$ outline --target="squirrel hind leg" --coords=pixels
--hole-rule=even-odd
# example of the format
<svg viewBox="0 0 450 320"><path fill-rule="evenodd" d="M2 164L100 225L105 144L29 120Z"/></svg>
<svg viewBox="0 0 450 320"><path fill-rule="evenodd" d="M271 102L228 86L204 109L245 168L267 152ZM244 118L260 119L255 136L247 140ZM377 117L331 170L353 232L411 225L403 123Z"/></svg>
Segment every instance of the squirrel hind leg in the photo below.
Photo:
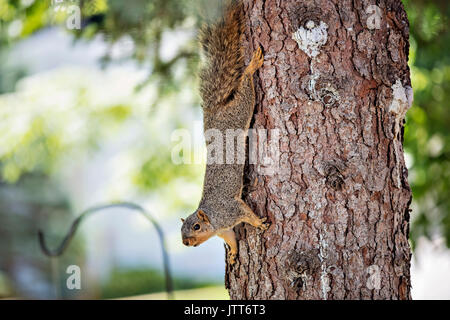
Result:
<svg viewBox="0 0 450 320"><path fill-rule="evenodd" d="M220 237L225 241L229 248L228 249L228 257L227 255L228 262L231 266L235 263L238 250L236 238L236 235L233 229L229 229L216 234Z"/></svg>
<svg viewBox="0 0 450 320"><path fill-rule="evenodd" d="M266 230L270 227L270 222L267 222L267 217L259 218L254 212L242 199L239 199L241 212L243 213L242 221L262 230Z"/></svg>

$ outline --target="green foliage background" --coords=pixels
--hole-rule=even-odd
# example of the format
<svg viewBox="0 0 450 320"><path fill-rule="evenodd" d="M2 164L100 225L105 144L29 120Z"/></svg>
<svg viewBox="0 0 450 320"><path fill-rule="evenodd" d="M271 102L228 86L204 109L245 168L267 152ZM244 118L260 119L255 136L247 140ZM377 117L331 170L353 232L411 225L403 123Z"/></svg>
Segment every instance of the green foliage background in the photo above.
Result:
<svg viewBox="0 0 450 320"><path fill-rule="evenodd" d="M414 104L407 114L404 143L410 164L409 179L413 192L413 217L411 229L411 240L413 244L422 234L432 239L437 233L444 236L447 246L450 247L450 106L450 37L449 28L450 6L448 1L411 0L404 1L410 23L410 61L412 84L414 92Z"/></svg>

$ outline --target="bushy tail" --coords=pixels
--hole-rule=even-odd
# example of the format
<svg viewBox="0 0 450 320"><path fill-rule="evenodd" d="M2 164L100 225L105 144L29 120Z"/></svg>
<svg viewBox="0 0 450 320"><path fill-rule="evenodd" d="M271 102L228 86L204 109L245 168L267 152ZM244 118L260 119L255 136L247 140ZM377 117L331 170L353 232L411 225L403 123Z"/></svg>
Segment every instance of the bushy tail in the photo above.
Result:
<svg viewBox="0 0 450 320"><path fill-rule="evenodd" d="M241 1L228 1L224 11L223 16L219 21L213 24L204 26L200 32L200 41L206 61L206 65L203 68L200 74L201 83L200 88L204 108L213 108L219 104L223 104L232 99L234 92L237 87L244 68L243 50L241 41L244 31L244 15Z"/></svg>

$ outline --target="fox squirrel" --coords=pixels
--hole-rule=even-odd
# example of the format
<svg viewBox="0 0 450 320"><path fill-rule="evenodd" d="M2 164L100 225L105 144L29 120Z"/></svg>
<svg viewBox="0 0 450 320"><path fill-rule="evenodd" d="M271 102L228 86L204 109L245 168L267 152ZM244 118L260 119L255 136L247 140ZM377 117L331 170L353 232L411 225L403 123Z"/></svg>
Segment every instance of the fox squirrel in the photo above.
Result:
<svg viewBox="0 0 450 320"><path fill-rule="evenodd" d="M244 70L244 56L242 44L242 39L244 32L244 20L242 3L238 1L230 1L226 6L223 16L220 21L214 24L204 26L200 32L200 41L207 63L200 73L200 92L203 102L204 130L212 129L219 130L223 136L228 129L243 130L244 134L238 137L245 144L251 119L254 111L255 97L253 82L253 73L263 65L263 55L260 47L255 51L248 66ZM183 223L181 230L183 243L188 246L197 246L215 235L224 239L228 246L228 263L234 264L238 249L236 238L233 227L242 222L248 223L265 231L269 225L265 218L259 218L241 198L242 193L244 164L220 164L207 162L202 198L197 210L185 219L181 219Z"/></svg>

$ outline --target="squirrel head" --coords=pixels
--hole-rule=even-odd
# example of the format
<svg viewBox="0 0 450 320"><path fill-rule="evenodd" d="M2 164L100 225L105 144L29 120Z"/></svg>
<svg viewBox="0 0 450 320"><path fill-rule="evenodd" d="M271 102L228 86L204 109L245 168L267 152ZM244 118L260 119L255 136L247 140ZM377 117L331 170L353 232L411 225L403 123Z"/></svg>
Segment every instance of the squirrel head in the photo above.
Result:
<svg viewBox="0 0 450 320"><path fill-rule="evenodd" d="M197 246L207 240L215 234L214 229L207 214L201 209L198 210L186 218L186 220L182 219L183 224L181 229L183 245L184 244L187 246Z"/></svg>

